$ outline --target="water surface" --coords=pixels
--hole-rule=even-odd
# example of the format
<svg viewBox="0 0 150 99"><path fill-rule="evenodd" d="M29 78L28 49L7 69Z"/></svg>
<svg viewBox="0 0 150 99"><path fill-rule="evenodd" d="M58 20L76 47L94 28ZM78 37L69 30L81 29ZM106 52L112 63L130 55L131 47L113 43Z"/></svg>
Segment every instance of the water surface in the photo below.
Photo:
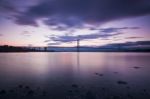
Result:
<svg viewBox="0 0 150 99"><path fill-rule="evenodd" d="M7 98L13 94L13 97L18 98L22 97L27 98L41 98L45 97L45 99L49 98L56 99L107 99L105 98L112 99L150 99L150 85L149 87L150 81L150 53L99 53L95 52L91 53L85 52L78 53L74 52L66 52L56 53L58 52L49 53L43 52L45 53L0 53L0 97L8 97Z"/></svg>

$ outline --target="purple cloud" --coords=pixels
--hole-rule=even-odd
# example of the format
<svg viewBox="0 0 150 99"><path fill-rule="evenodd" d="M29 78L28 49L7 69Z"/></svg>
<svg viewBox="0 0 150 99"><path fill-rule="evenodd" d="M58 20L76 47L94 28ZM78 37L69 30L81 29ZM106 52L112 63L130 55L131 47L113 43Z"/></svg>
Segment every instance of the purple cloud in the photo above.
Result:
<svg viewBox="0 0 150 99"><path fill-rule="evenodd" d="M148 0L97 0L24 0L1 0L0 3L0 12L7 13L16 13L12 15L11 16L16 23L21 25L25 25L38 26L37 20L42 19L43 23L49 26L55 26L59 28L57 29L63 30L69 28L79 28L84 27L85 24L91 24L89 25L99 24L114 20L125 18L135 17L139 16L148 15L150 14L150 1Z"/></svg>

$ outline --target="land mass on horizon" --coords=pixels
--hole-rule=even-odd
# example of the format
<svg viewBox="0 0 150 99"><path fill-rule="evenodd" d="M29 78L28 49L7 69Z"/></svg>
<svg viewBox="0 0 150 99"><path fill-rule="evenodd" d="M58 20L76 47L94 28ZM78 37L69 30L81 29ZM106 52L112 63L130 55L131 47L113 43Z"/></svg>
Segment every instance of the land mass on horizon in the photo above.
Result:
<svg viewBox="0 0 150 99"><path fill-rule="evenodd" d="M68 47L58 47L54 46L40 47L20 47L10 46L6 45L0 46L0 52L150 52L150 41L139 41L137 42L130 42L124 43L110 44L102 46L90 47L86 46L82 46Z"/></svg>

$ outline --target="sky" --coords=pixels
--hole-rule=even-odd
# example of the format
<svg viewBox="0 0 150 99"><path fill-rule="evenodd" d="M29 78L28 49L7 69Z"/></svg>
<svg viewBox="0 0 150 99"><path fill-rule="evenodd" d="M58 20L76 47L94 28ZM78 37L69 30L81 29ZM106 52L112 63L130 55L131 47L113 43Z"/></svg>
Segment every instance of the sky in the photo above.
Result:
<svg viewBox="0 0 150 99"><path fill-rule="evenodd" d="M69 47L76 46L77 39L80 39L80 46L102 46L107 44L116 43L121 43L143 41L150 41L150 0L0 0L0 45L23 46L60 46Z"/></svg>

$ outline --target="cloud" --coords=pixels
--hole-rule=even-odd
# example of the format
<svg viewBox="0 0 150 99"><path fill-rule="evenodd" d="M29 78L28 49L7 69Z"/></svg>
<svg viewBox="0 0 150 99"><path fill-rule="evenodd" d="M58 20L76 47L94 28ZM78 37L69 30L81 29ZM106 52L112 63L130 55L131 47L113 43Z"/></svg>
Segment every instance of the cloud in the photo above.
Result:
<svg viewBox="0 0 150 99"><path fill-rule="evenodd" d="M2 34L0 34L0 37L4 35Z"/></svg>
<svg viewBox="0 0 150 99"><path fill-rule="evenodd" d="M13 16L17 24L24 25L38 26L37 20L42 20L44 24L48 25L49 26L55 26L62 30L69 28L79 28L84 27L85 24L89 24L92 25L104 23L110 21L119 19L126 18L141 16L150 14L150 1L148 0L98 0L12 0L5 0L8 2L5 2L4 4L4 0L1 0L0 4L1 8L0 9L1 13L2 11L6 13L14 12L17 14L13 15ZM22 3L19 2L23 1L22 2ZM17 10L20 9L22 10Z"/></svg>
<svg viewBox="0 0 150 99"><path fill-rule="evenodd" d="M127 37L124 39L135 39L142 38L144 37L139 37L133 36L135 37Z"/></svg>
<svg viewBox="0 0 150 99"><path fill-rule="evenodd" d="M51 43L46 44L48 45L60 45L62 43L58 42L55 42Z"/></svg>
<svg viewBox="0 0 150 99"><path fill-rule="evenodd" d="M125 30L133 30L140 29L140 27L111 27L107 28L102 28L98 29L94 28L91 30L97 30L97 33L88 34L76 36L73 36L73 34L70 35L70 32L69 35L57 36L53 35L47 36L45 37L49 39L47 40L44 41L46 42L50 42L52 41L61 43L72 42L77 41L77 39L83 40L92 39L98 39L100 38L104 40L109 40L108 38L110 37L119 35L124 33ZM124 39L130 39L141 38L143 37L128 37ZM122 39L114 39L115 41L120 40Z"/></svg>
<svg viewBox="0 0 150 99"><path fill-rule="evenodd" d="M20 34L23 36L24 36L28 37L32 35L31 34L29 31L24 31Z"/></svg>
<svg viewBox="0 0 150 99"><path fill-rule="evenodd" d="M27 11L28 8L35 5L35 4L40 3L38 1L40 0L25 0L27 1L21 0L12 0L14 1L10 0L0 0L0 17L3 16L4 16L8 19L13 19L14 20L18 14L19 15L20 15Z"/></svg>
<svg viewBox="0 0 150 99"><path fill-rule="evenodd" d="M48 38L49 40L44 41L47 42L51 41L64 43L69 42L73 42L78 40L76 39L84 40L93 39L104 38L102 39L106 38L105 39L109 37L115 36L123 33L112 33L108 34L102 33L93 33L95 34L90 34L75 36L64 36L66 35L60 36L53 36L55 37L49 36Z"/></svg>
<svg viewBox="0 0 150 99"><path fill-rule="evenodd" d="M83 40L94 39L98 39L100 38L104 40L108 40L109 37L117 36L125 32L122 31L129 29L128 30L140 29L139 28L141 27L119 27L121 28L113 27L109 27L111 28L106 28L98 29L97 33L88 34L76 36L77 35L63 35L59 36L53 35L54 36L49 35L51 36L47 36L45 37L49 39L44 41L47 42L52 42L50 41L62 43L71 42L77 41L77 39Z"/></svg>
<svg viewBox="0 0 150 99"><path fill-rule="evenodd" d="M17 10L14 4L8 0L0 0L0 12L2 13L6 12L4 13L12 13L17 12Z"/></svg>
<svg viewBox="0 0 150 99"><path fill-rule="evenodd" d="M109 27L111 28L106 28L100 29L100 31L106 33L119 32L123 30L131 30L140 29L140 27L123 27L119 28L113 27Z"/></svg>

